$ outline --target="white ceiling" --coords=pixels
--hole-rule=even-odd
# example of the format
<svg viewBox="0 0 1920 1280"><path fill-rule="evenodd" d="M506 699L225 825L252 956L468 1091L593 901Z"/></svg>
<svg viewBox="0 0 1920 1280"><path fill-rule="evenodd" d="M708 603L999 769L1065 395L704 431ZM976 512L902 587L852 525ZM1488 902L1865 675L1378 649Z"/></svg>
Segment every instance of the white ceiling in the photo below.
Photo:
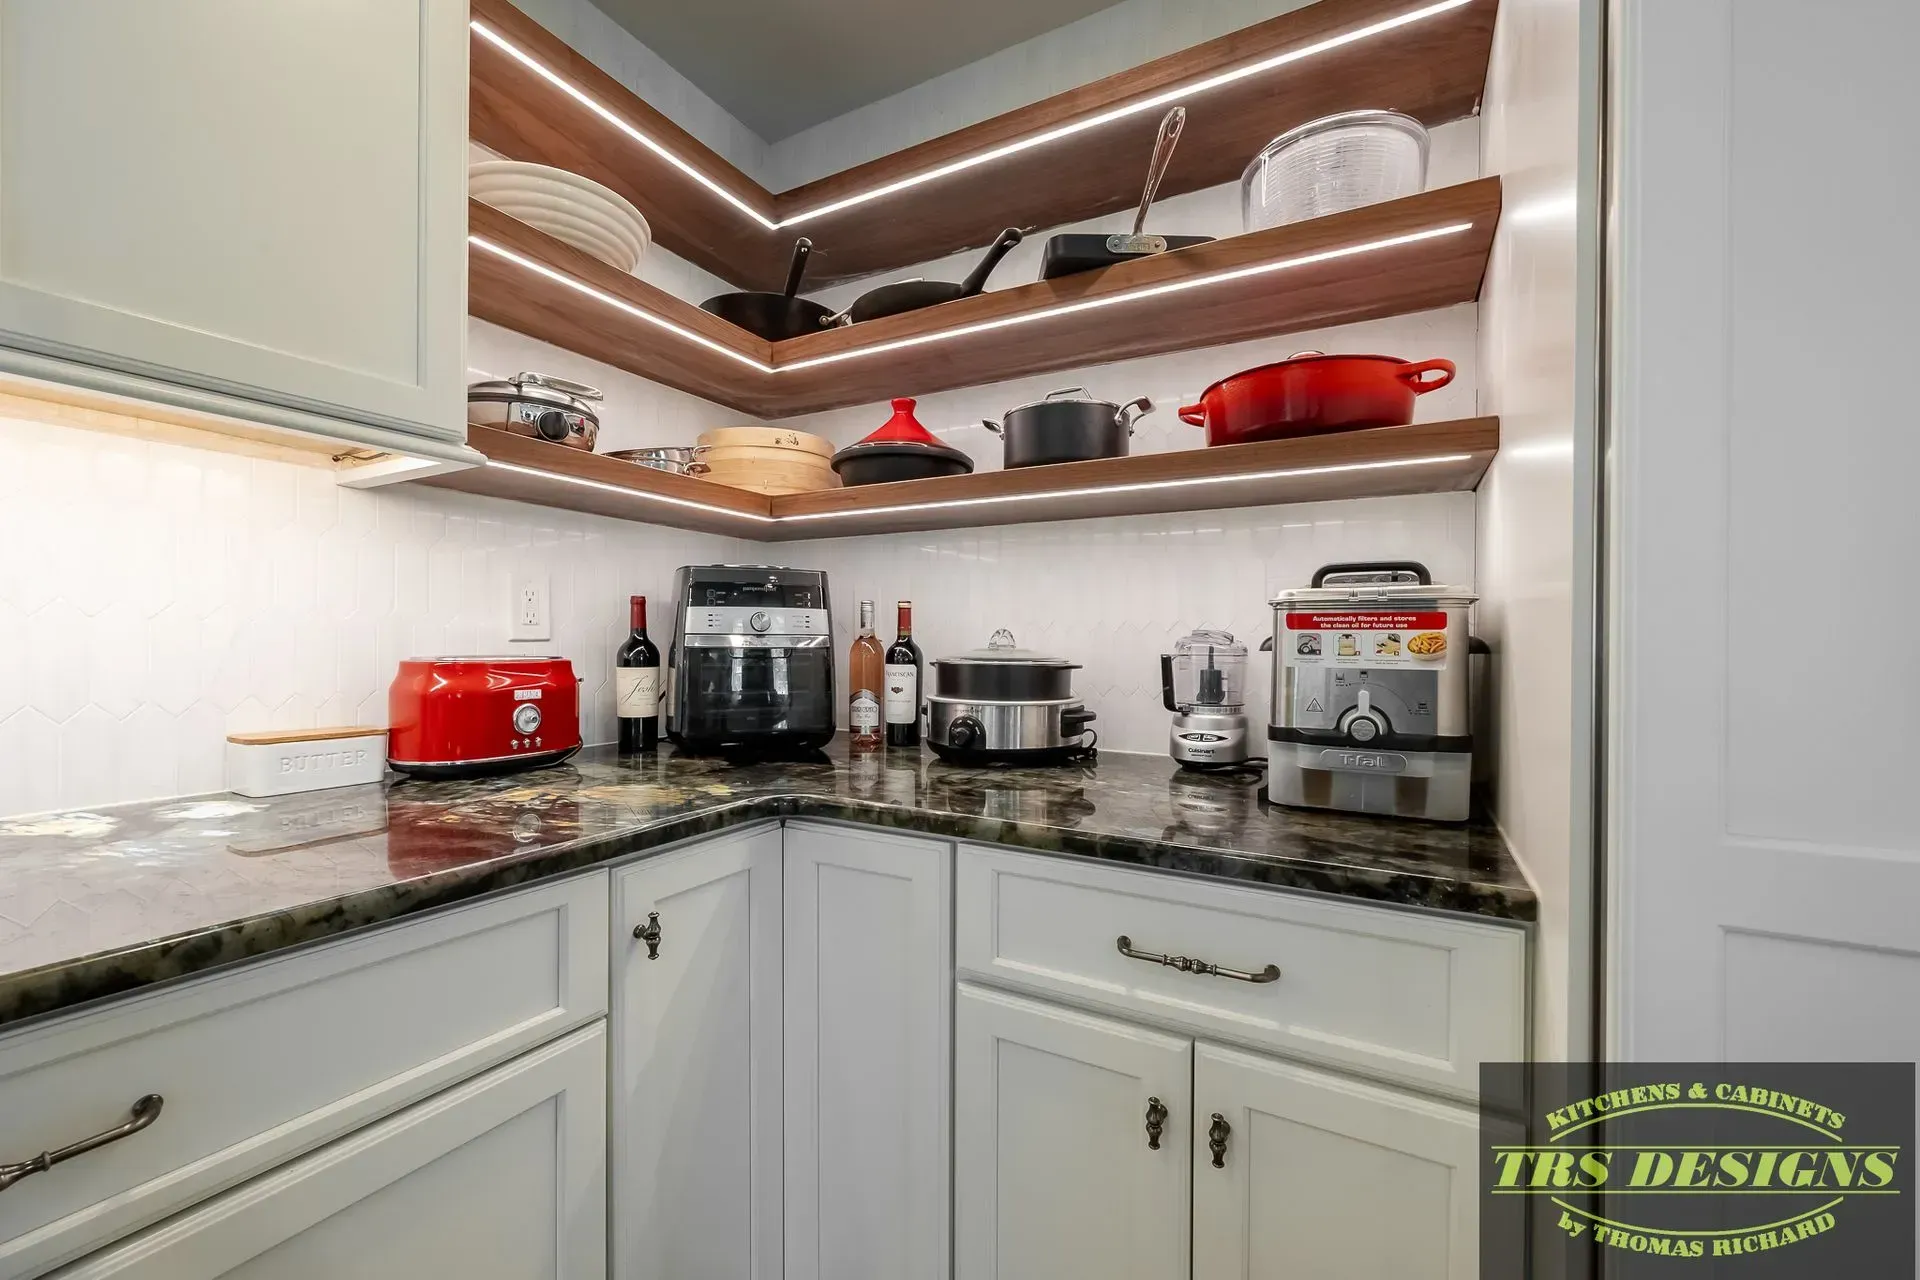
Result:
<svg viewBox="0 0 1920 1280"><path fill-rule="evenodd" d="M598 6L764 140L773 142L1110 6L1112 0L834 0L595 0Z"/></svg>

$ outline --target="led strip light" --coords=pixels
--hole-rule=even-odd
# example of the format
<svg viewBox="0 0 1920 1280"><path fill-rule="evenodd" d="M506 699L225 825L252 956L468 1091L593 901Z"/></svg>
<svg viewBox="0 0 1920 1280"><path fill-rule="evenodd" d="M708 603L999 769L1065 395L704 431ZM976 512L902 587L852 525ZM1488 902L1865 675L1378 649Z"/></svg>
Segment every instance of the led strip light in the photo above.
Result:
<svg viewBox="0 0 1920 1280"><path fill-rule="evenodd" d="M1087 311L1403 246L1472 230L1475 224L1467 221L1324 251L1142 287L1104 297L1059 304L1017 314L832 353L776 366L764 363L575 278L474 234L468 243L552 281L761 372L771 374L788 373Z"/></svg>
<svg viewBox="0 0 1920 1280"><path fill-rule="evenodd" d="M650 152L654 153L766 230L779 230L879 199L1108 124L1200 95L1245 79L1459 9L1474 0L1441 0L1365 26L1189 83L935 167L775 221L660 142L638 128L476 18L469 23L475 33Z"/></svg>
<svg viewBox="0 0 1920 1280"><path fill-rule="evenodd" d="M837 512L817 512L771 517L776 524L906 513L1054 499L1064 499L1210 485L1309 477L1343 473L1435 465L1472 460L1472 454L1449 454L1407 459L1393 459L1362 463L1339 464L1085 487L910 503Z"/></svg>
<svg viewBox="0 0 1920 1280"><path fill-rule="evenodd" d="M776 372L773 367L640 307L480 236L469 234L468 243L529 271L710 350L765 373Z"/></svg>
<svg viewBox="0 0 1920 1280"><path fill-rule="evenodd" d="M489 459L486 467L546 480L557 481L628 497L731 517L755 523L778 523L777 518L644 490L640 490L545 470Z"/></svg>
<svg viewBox="0 0 1920 1280"><path fill-rule="evenodd" d="M1470 461L1473 454L1454 453L1426 457L1304 467L1032 492L939 500L829 512L813 512L782 516L764 515L490 459L488 467L544 480L557 481L618 495L735 518L752 523L777 525L1039 501L1271 480L1301 478L1356 472L1429 466Z"/></svg>

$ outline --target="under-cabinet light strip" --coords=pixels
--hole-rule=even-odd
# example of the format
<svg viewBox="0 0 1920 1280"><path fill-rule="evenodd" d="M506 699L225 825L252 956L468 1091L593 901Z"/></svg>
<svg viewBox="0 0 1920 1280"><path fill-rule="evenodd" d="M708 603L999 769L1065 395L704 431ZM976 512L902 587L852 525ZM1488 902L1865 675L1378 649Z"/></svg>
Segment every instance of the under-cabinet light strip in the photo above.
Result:
<svg viewBox="0 0 1920 1280"><path fill-rule="evenodd" d="M784 516L761 515L677 497L489 459L486 466L545 480L558 481L607 493L730 517L758 524L781 524L865 517L1048 500L1098 496L1212 485L1313 477L1335 474L1447 464L1473 460L1471 454L1456 453L1416 458L1397 459L1094 486L1016 494L989 495L839 511L802 513Z"/></svg>
<svg viewBox="0 0 1920 1280"><path fill-rule="evenodd" d="M488 467L546 480L558 481L625 497L638 499L735 518L755 523L777 523L774 517L623 486L611 484L556 472L488 459Z"/></svg>
<svg viewBox="0 0 1920 1280"><path fill-rule="evenodd" d="M605 121L679 170L766 229L777 230L781 224L767 217L730 190L602 104L479 20L470 20L470 27L474 32Z"/></svg>
<svg viewBox="0 0 1920 1280"><path fill-rule="evenodd" d="M838 212L1084 132L1132 116L1182 102L1215 89L1463 7L1472 0L1443 0L1437 3L1172 89L981 152L781 219L777 227L786 228L811 219Z"/></svg>
<svg viewBox="0 0 1920 1280"><path fill-rule="evenodd" d="M469 243L543 277L692 342L764 373L776 372L773 367L584 282L479 236L469 234Z"/></svg>
<svg viewBox="0 0 1920 1280"><path fill-rule="evenodd" d="M1077 301L814 357L775 366L760 361L475 234L468 237L471 244L573 290L764 373L777 374L797 371L1086 311L1398 247L1469 231L1475 224L1469 221L1299 256L1148 286L1107 296Z"/></svg>
<svg viewBox="0 0 1920 1280"><path fill-rule="evenodd" d="M1469 231L1475 223L1462 222L1380 240L1143 287L1106 296L1057 305L778 365L775 372L792 372L871 355L889 352L1110 306L1384 250Z"/></svg>
<svg viewBox="0 0 1920 1280"><path fill-rule="evenodd" d="M1255 76L1461 8L1474 0L1441 0L1435 3L1254 62L970 155L775 221L655 139L638 128L476 18L469 23L474 32L611 125L688 176L765 229L778 230L873 201L1126 118L1167 106Z"/></svg>
<svg viewBox="0 0 1920 1280"><path fill-rule="evenodd" d="M1295 468L1064 489L941 500L829 512L812 512L773 517L774 523L784 523L875 516L1012 503L1099 496L1210 485L1299 478L1354 472L1434 465L1470 461L1472 454L1459 453L1424 457Z"/></svg>

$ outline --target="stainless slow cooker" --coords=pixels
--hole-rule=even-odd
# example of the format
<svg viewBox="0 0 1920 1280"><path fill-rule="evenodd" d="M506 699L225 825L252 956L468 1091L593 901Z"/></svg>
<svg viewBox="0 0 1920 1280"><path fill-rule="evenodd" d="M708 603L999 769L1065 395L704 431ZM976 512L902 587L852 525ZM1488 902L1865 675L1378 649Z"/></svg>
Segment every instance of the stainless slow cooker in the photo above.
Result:
<svg viewBox="0 0 1920 1280"><path fill-rule="evenodd" d="M1477 597L1463 588L1434 585L1425 566L1410 562L1329 565L1316 572L1309 588L1282 591L1273 601L1273 679L1269 731L1269 794L1274 803L1460 822L1469 816L1472 769L1469 612Z"/></svg>
<svg viewBox="0 0 1920 1280"><path fill-rule="evenodd" d="M510 378L477 382L468 386L468 420L471 424L501 428L513 434L541 439L589 452L593 450L600 424L594 404L604 398L594 387L547 375L523 372Z"/></svg>
<svg viewBox="0 0 1920 1280"><path fill-rule="evenodd" d="M1061 763L1091 754L1089 723L1097 718L1071 693L1071 673L1080 664L1018 648L1010 631L996 631L985 648L933 661L933 691L927 698L928 743L942 759L958 763Z"/></svg>

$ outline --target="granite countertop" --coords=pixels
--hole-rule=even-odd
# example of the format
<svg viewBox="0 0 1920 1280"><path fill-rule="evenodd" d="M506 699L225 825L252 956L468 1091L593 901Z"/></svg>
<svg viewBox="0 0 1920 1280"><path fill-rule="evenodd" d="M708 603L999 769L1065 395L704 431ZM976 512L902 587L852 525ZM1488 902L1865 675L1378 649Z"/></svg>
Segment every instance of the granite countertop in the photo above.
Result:
<svg viewBox="0 0 1920 1280"><path fill-rule="evenodd" d="M1103 753L1094 766L962 768L913 751L851 758L839 743L808 760L738 764L677 754L621 758L610 748L592 748L562 766L487 780L456 782L401 781L257 801L229 794L0 821L0 1026L514 885L556 876L746 822L791 816L834 818L1279 888L1297 889L1516 921L1532 920L1536 900L1496 831L1484 823L1458 827L1278 808L1264 798L1264 776L1229 778L1184 773L1164 756Z"/></svg>

